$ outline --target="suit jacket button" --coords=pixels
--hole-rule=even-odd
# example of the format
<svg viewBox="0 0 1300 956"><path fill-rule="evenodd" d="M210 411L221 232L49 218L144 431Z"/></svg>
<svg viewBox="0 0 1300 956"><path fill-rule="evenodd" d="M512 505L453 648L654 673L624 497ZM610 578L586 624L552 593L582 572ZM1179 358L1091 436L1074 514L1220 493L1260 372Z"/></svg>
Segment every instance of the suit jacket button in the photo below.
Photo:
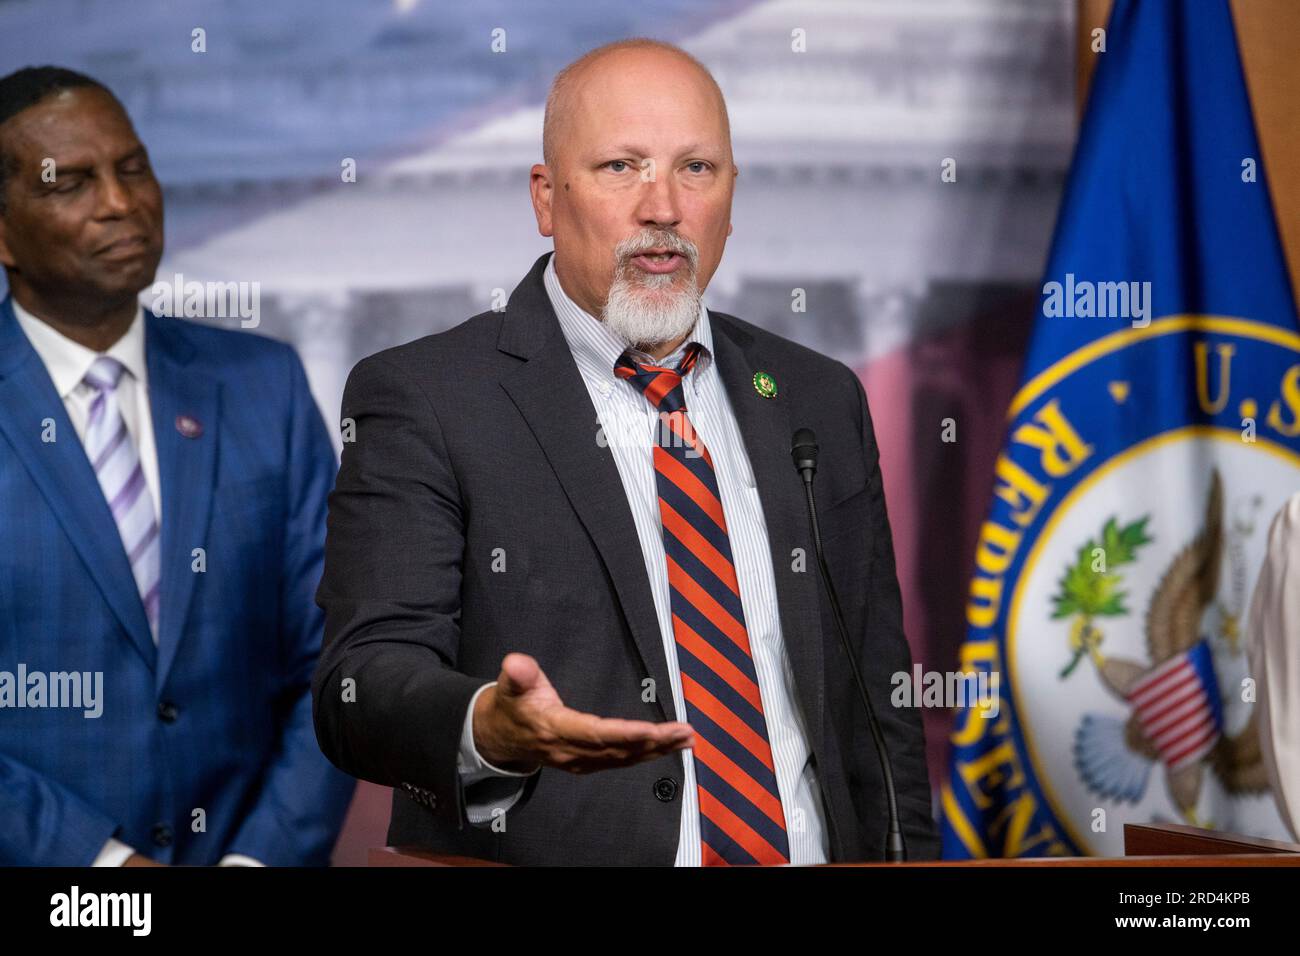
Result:
<svg viewBox="0 0 1300 956"><path fill-rule="evenodd" d="M662 802L671 802L675 797L677 790L677 782L671 778L665 777L657 780L652 787L656 798Z"/></svg>
<svg viewBox="0 0 1300 956"><path fill-rule="evenodd" d="M157 824L152 829L151 834L152 840L156 846L163 848L170 846L173 840L173 830L169 825L163 824Z"/></svg>
<svg viewBox="0 0 1300 956"><path fill-rule="evenodd" d="M172 701L163 701L158 704L157 713L159 718L166 723L174 723L178 716L178 708Z"/></svg>

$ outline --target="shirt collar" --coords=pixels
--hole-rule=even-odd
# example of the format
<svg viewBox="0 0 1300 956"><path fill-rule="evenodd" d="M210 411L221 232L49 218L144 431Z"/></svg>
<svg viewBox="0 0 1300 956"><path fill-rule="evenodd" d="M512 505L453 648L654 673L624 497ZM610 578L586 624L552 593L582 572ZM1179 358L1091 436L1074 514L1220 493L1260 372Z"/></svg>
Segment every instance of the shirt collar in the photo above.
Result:
<svg viewBox="0 0 1300 956"><path fill-rule="evenodd" d="M143 308L139 309L127 332L105 352L98 353L72 340L24 309L16 300L11 300L16 319L46 368L61 399L66 399L82 382L94 361L102 355L114 358L141 384L147 384Z"/></svg>
<svg viewBox="0 0 1300 956"><path fill-rule="evenodd" d="M554 266L555 256L552 252L544 272L544 285L566 340L579 363L602 370L607 377L615 379L614 368L618 358L630 348L600 320L584 310L566 294L560 282ZM712 337L707 307L701 304L695 327L679 347L663 359L656 359L634 348L630 350L635 361L672 368L681 360L688 345L693 342L701 345L701 355L687 377L703 373L712 358Z"/></svg>

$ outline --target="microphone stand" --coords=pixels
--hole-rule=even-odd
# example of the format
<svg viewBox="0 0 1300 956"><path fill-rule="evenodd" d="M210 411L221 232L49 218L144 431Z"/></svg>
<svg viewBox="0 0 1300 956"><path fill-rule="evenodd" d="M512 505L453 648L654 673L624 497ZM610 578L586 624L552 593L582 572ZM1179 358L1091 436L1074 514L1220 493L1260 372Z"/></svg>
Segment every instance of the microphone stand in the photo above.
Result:
<svg viewBox="0 0 1300 956"><path fill-rule="evenodd" d="M813 491L813 483L819 449L813 431L802 427L794 433L791 451L795 466L803 480L819 571L828 595L838 635L864 708L879 760L886 793L888 818L885 858L886 862L902 862L906 860L906 852L899 819L896 790L885 739L863 680L848 634L839 602L824 557Z"/></svg>

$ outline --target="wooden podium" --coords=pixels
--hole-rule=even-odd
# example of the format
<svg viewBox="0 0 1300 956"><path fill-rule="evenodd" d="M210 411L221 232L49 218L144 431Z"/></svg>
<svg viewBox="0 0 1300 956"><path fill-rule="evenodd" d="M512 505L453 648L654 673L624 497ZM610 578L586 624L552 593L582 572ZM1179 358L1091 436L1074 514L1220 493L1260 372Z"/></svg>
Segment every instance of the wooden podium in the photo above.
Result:
<svg viewBox="0 0 1300 956"><path fill-rule="evenodd" d="M1163 824L1138 825L1126 824L1124 828L1125 855L1121 857L1050 857L953 861L932 861L896 864L878 862L828 864L832 866L911 867L1176 867L1247 867L1300 866L1300 844L1251 837L1179 825ZM502 866L506 865L480 859L436 854L416 847L382 847L369 850L368 866L384 867Z"/></svg>

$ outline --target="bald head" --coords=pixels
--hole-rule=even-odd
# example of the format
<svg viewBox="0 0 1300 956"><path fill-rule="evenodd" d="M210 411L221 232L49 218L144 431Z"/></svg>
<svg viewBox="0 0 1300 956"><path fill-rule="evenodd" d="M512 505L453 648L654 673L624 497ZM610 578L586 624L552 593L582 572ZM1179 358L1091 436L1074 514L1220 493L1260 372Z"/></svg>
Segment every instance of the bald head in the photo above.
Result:
<svg viewBox="0 0 1300 956"><path fill-rule="evenodd" d="M606 45L585 55L558 74L547 101L544 132L545 163L532 166L529 187L540 234L554 239L556 275L568 295L586 312L601 319L619 337L660 358L687 334L698 316L701 296L715 272L731 229L730 212L736 174L725 105L718 84L701 64L679 48L658 41L638 39Z"/></svg>
<svg viewBox="0 0 1300 956"><path fill-rule="evenodd" d="M669 43L648 38L632 38L609 43L589 51L562 69L553 80L546 102L543 130L543 163L553 168L560 159L561 147L568 137L575 117L589 102L591 88L598 86L612 75L620 74L629 79L636 74L661 77L697 86L700 94L710 99L716 111L728 144L730 139L729 120L722 91L711 73L701 62L681 48Z"/></svg>

